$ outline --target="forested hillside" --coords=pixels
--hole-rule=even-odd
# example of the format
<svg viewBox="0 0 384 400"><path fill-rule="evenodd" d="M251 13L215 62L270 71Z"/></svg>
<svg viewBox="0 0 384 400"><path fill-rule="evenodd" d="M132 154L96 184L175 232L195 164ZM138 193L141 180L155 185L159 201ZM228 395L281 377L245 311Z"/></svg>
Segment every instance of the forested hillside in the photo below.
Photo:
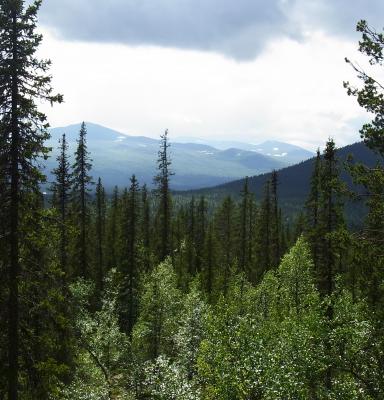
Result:
<svg viewBox="0 0 384 400"><path fill-rule="evenodd" d="M229 194L208 205L209 191L201 191L183 202L170 191L175 178L167 129L160 137L151 191L132 174L127 186L115 187L111 196L106 196L106 183L96 174L88 142L87 124L80 124L75 148L69 148L65 132L60 138L51 182L47 182L41 167L50 150L46 146L49 136L47 118L39 109L41 102L62 103L63 95L54 93L49 72L50 62L36 57L43 36L35 32L40 1L31 4L12 0L0 0L0 276L0 400L85 400L150 399L173 400L384 399L384 162L384 87L349 61L361 80L360 89L345 83L346 94L356 97L360 105L375 115L373 121L361 127L362 142L339 151L331 138L313 160L261 177L247 178L219 189ZM356 28L363 35L358 49L382 69L384 38L361 20ZM344 205L352 197L366 208L363 225L352 231L345 222L349 210ZM287 219L281 207L281 198L305 198L297 220ZM360 163L350 163L346 168L340 159L352 150ZM42 184L50 194L44 197ZM355 182L348 189L347 180Z"/></svg>

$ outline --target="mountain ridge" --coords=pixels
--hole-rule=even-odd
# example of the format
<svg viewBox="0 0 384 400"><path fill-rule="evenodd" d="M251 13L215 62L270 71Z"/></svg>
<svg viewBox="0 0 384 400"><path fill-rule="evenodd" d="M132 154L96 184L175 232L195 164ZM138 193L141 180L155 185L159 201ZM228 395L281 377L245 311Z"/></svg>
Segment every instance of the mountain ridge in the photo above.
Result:
<svg viewBox="0 0 384 400"><path fill-rule="evenodd" d="M248 175L255 175L284 167L288 164L282 160L252 151L234 148L223 150L201 143L180 143L176 141L171 141L171 153L172 167L175 174L172 180L172 190L187 190L216 185L235 180ZM114 186L128 186L131 175L135 174L141 184L145 183L151 187L153 183L153 177L156 173L156 164L160 140L142 136L129 135L91 122L86 122L88 134L87 141L93 164L92 174L95 181L100 175L108 191ZM51 129L51 138L48 142L49 146L53 148L50 159L46 164L45 172L48 176L48 181L52 179L50 172L54 167L58 144L58 140L65 132L69 146L69 154L73 155L76 145L80 123Z"/></svg>

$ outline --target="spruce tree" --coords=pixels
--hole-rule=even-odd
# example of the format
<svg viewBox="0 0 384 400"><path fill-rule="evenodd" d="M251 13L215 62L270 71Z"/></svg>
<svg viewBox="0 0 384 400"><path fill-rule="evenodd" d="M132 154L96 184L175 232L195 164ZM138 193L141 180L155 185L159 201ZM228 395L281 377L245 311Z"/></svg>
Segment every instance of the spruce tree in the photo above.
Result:
<svg viewBox="0 0 384 400"><path fill-rule="evenodd" d="M230 273L231 269L234 265L235 259L235 204L231 197L227 196L223 201L216 212L214 219L215 221L216 236L219 244L219 249L220 259L218 263L222 269L220 272L221 276L223 292L226 296L228 292Z"/></svg>
<svg viewBox="0 0 384 400"><path fill-rule="evenodd" d="M239 241L238 245L239 251L239 265L240 271L244 273L248 276L250 275L250 263L252 255L252 237L251 237L253 228L252 219L252 202L251 193L249 192L249 188L248 177L246 177L244 182L244 186L241 195L240 211L239 232Z"/></svg>
<svg viewBox="0 0 384 400"><path fill-rule="evenodd" d="M112 198L108 210L107 224L106 245L106 263L108 270L112 269L117 267L118 263L118 224L120 216L119 197L119 191L117 186L115 186L113 191Z"/></svg>
<svg viewBox="0 0 384 400"><path fill-rule="evenodd" d="M344 83L349 95L356 96L359 105L374 116L372 121L363 125L360 131L360 135L366 145L377 154L376 166L370 167L359 164L351 165L349 169L355 182L363 186L365 190L364 197L368 212L363 231L358 235L358 251L361 255L361 260L363 261L362 292L367 296L372 310L375 314L378 325L383 327L384 315L384 289L382 283L384 279L384 258L383 254L384 220L384 85L379 79L347 59L345 60L352 65L363 85L361 88L354 87L348 82ZM384 66L384 32L378 32L362 19L357 25L357 30L362 36L359 42L359 51L369 59L369 64L375 66Z"/></svg>
<svg viewBox="0 0 384 400"><path fill-rule="evenodd" d="M321 239L319 228L320 187L321 169L321 160L320 151L318 148L316 158L314 163L314 167L311 179L310 186L310 192L305 206L306 210L306 234L310 243L315 267L315 270L317 270L319 262L320 241Z"/></svg>
<svg viewBox="0 0 384 400"><path fill-rule="evenodd" d="M270 231L270 260L272 268L277 268L279 263L281 254L280 235L281 228L280 227L279 209L278 202L277 185L278 187L278 176L276 170L273 170L271 177L271 182L270 186L271 192L271 198Z"/></svg>
<svg viewBox="0 0 384 400"><path fill-rule="evenodd" d="M103 288L103 284L105 275L105 236L106 214L106 206L105 191L99 176L98 182L96 186L96 219L95 223L96 243L96 267L95 271L96 291L96 295L100 295Z"/></svg>
<svg viewBox="0 0 384 400"><path fill-rule="evenodd" d="M340 234L345 225L344 221L342 196L343 192L343 185L340 179L339 173L338 161L336 155L336 149L334 141L331 139L327 141L323 156L324 160L323 168L321 169L319 205L319 217L320 229L319 234L321 238L320 246L321 248L318 272L320 292L324 295L328 296L333 293L335 286L335 279L338 273L342 272L340 266L342 254L341 253L341 239Z"/></svg>
<svg viewBox="0 0 384 400"><path fill-rule="evenodd" d="M193 195L189 203L188 212L188 221L186 243L186 254L188 269L188 273L190 277L194 276L196 272L196 251L195 247L196 227L196 212L195 199Z"/></svg>
<svg viewBox="0 0 384 400"><path fill-rule="evenodd" d="M65 274L69 274L67 258L68 254L68 243L69 239L68 234L68 216L69 200L71 185L71 179L70 166L68 158L68 147L65 132L60 140L59 153L57 157L58 166L53 171L55 178L55 180L52 185L52 192L54 193L53 206L58 210L59 216L60 247L59 253L60 255L60 263L61 269Z"/></svg>
<svg viewBox="0 0 384 400"><path fill-rule="evenodd" d="M203 270L203 274L205 286L205 289L207 293L209 302L212 303L214 295L215 281L216 268L217 258L217 244L214 227L211 221L208 226L207 231L205 242L204 251Z"/></svg>
<svg viewBox="0 0 384 400"><path fill-rule="evenodd" d="M145 272L149 272L151 265L151 237L150 239L151 231L151 226L150 207L148 190L146 185L144 184L141 190L141 205L142 209L141 228L141 234L143 250L143 260Z"/></svg>
<svg viewBox="0 0 384 400"><path fill-rule="evenodd" d="M120 271L122 282L120 294L120 322L122 330L128 334L131 334L137 315L137 304L139 272L139 256L138 251L140 207L139 198L139 185L134 174L131 178L131 184L128 192L125 192L123 196L122 222L121 237L122 249Z"/></svg>
<svg viewBox="0 0 384 400"><path fill-rule="evenodd" d="M73 166L72 199L73 222L77 230L74 246L74 256L72 262L75 268L75 274L79 276L86 277L90 277L89 264L89 224L90 212L89 208L90 198L90 187L93 182L89 173L92 167L86 140L87 131L85 123L83 122L80 129L77 149L75 153L75 162Z"/></svg>
<svg viewBox="0 0 384 400"><path fill-rule="evenodd" d="M197 206L196 215L195 243L196 257L196 267L197 273L201 271L203 259L204 251L205 240L207 227L207 203L205 197L201 195L199 202Z"/></svg>
<svg viewBox="0 0 384 400"><path fill-rule="evenodd" d="M160 261L164 260L170 253L171 245L171 226L172 204L170 189L170 178L173 174L171 170L170 171L171 161L169 155L169 148L170 146L168 136L168 130L165 130L164 134L159 137L161 137L160 146L157 163L158 167L158 174L155 176L154 181L156 185L156 195L158 196L159 204L157 216L159 235L159 257Z"/></svg>
<svg viewBox="0 0 384 400"><path fill-rule="evenodd" d="M23 0L1 0L0 5L0 113L1 125L2 165L1 170L6 172L3 205L5 209L5 218L6 234L3 238L5 251L5 261L8 267L8 347L6 351L8 356L8 400L15 400L19 397L20 317L20 301L19 290L23 283L23 262L20 249L28 239L22 232L25 227L22 226L25 217L30 211L29 199L38 193L38 187L43 178L35 162L42 155L46 155L48 151L43 142L48 138L46 116L37 109L37 101L44 100L53 103L62 101L62 95L54 95L50 84L51 78L48 72L50 62L46 60L38 60L36 54L43 37L35 32L37 15L41 1L36 1L25 8Z"/></svg>
<svg viewBox="0 0 384 400"><path fill-rule="evenodd" d="M258 218L257 228L258 232L257 257L257 280L260 280L265 272L270 269L271 265L271 218L272 210L270 190L271 185L270 180L266 180L264 187L264 196L262 201Z"/></svg>

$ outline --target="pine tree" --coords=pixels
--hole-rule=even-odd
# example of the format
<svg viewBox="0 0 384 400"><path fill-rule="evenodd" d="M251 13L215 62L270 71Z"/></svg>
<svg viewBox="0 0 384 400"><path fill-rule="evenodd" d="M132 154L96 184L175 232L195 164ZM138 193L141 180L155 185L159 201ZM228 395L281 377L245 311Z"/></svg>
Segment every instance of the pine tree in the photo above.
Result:
<svg viewBox="0 0 384 400"><path fill-rule="evenodd" d="M377 323L382 329L384 318L384 292L382 283L384 278L384 257L382 252L384 232L384 109L384 85L376 78L347 59L346 60L354 68L363 84L362 88L355 88L345 81L344 85L347 89L348 95L356 96L359 105L374 116L372 121L363 125L359 134L367 146L377 153L378 159L376 165L372 168L359 164L350 166L350 171L355 182L363 186L366 192L365 197L368 213L364 229L358 237L358 251L361 255L364 270L362 278L362 292L367 295L370 305L376 316ZM368 25L366 21L362 20L357 23L357 31L362 33L362 37L359 43L359 51L369 58L369 64L375 66L384 66L384 32L378 32Z"/></svg>
<svg viewBox="0 0 384 400"><path fill-rule="evenodd" d="M106 263L108 270L112 269L117 267L118 263L118 222L120 217L119 208L119 191L116 185L113 191L112 197L108 211L107 224L107 232L106 239L107 243L106 248Z"/></svg>
<svg viewBox="0 0 384 400"><path fill-rule="evenodd" d="M320 243L321 237L319 233L319 213L320 189L321 167L321 160L320 151L318 148L316 158L314 163L314 167L311 179L311 183L309 196L306 202L306 233L310 243L315 267L315 271L318 269L319 259Z"/></svg>
<svg viewBox="0 0 384 400"><path fill-rule="evenodd" d="M188 222L186 242L186 254L188 269L188 273L190 277L194 276L196 272L196 251L195 247L196 227L196 212L195 199L193 195L189 203L188 212Z"/></svg>
<svg viewBox="0 0 384 400"><path fill-rule="evenodd" d="M60 263L61 269L65 274L69 274L67 258L68 252L68 222L69 224L68 218L69 198L71 186L71 181L70 166L67 153L68 147L65 133L64 133L60 142L59 153L57 157L58 166L53 171L55 178L55 180L52 185L52 191L55 195L52 204L58 210L59 214L60 249Z"/></svg>
<svg viewBox="0 0 384 400"><path fill-rule="evenodd" d="M203 274L205 286L205 289L208 295L208 299L211 304L213 300L215 281L216 268L217 258L217 244L214 227L212 221L208 226L205 243L204 250L205 250L203 264Z"/></svg>
<svg viewBox="0 0 384 400"><path fill-rule="evenodd" d="M278 183L278 177L277 173L274 169L271 175L271 183L270 187L271 191L271 195L270 234L270 260L272 268L277 268L279 263L281 254L280 233L281 229L280 224L279 212L278 199L277 189Z"/></svg>
<svg viewBox="0 0 384 400"><path fill-rule="evenodd" d="M154 181L157 187L156 192L159 202L158 216L157 214L159 229L159 258L161 262L163 260L169 255L171 247L171 226L172 204L170 189L170 178L173 174L170 169L171 163L168 150L170 146L168 136L168 130L166 130L162 136L161 134L160 149L158 155L158 174L155 176Z"/></svg>
<svg viewBox="0 0 384 400"><path fill-rule="evenodd" d="M150 210L149 197L148 193L147 186L144 184L141 190L142 195L141 198L142 213L141 224L142 224L141 229L141 233L143 249L144 254L143 255L143 260L145 272L149 271L151 267L151 242L150 233L151 223Z"/></svg>
<svg viewBox="0 0 384 400"><path fill-rule="evenodd" d="M322 294L328 296L332 294L335 286L335 278L337 274L341 272L340 265L341 252L339 232L344 226L342 195L343 187L339 175L338 162L336 156L336 149L334 141L331 138L326 144L323 157L324 161L323 167L321 171L320 190L320 199L319 217L320 229L319 234L321 238L321 253L318 270L319 278L319 287Z"/></svg>
<svg viewBox="0 0 384 400"><path fill-rule="evenodd" d="M252 196L249 190L248 176L246 177L244 182L244 186L241 195L242 198L240 206L239 236L239 265L240 271L246 274L246 276L250 276L251 272L252 245L253 223L253 207Z"/></svg>
<svg viewBox="0 0 384 400"><path fill-rule="evenodd" d="M86 139L87 131L85 123L83 122L80 129L77 149L75 153L75 162L73 166L73 178L72 203L73 221L77 229L77 234L75 242L75 249L74 256L72 261L75 267L75 274L81 276L86 277L90 277L89 264L89 220L90 185L92 184L92 179L89 173L91 169L91 161L87 147Z"/></svg>
<svg viewBox="0 0 384 400"><path fill-rule="evenodd" d="M220 259L218 262L222 269L221 273L222 285L224 295L227 295L231 268L234 266L235 256L235 205L231 197L226 197L217 211L215 215L215 221L216 237L218 238Z"/></svg>
<svg viewBox="0 0 384 400"><path fill-rule="evenodd" d="M18 399L20 342L20 305L19 290L22 285L23 262L20 257L20 250L27 238L21 234L23 229L22 222L29 211L29 193L36 195L38 191L38 186L43 177L36 165L37 158L42 155L46 155L48 150L44 145L44 140L48 138L46 116L37 109L36 100L46 100L53 103L62 101L62 95L53 95L50 83L52 78L47 73L50 65L50 61L37 59L35 54L42 40L42 36L35 33L36 17L41 1L37 1L25 8L23 1L1 0L0 5L0 112L2 141L2 170L6 173L5 201L1 205L6 208L6 234L3 239L6 253L5 259L8 266L8 350L8 400Z"/></svg>
<svg viewBox="0 0 384 400"><path fill-rule="evenodd" d="M201 271L203 259L205 239L206 235L207 223L207 204L204 196L201 196L197 207L196 214L196 221L195 238L196 260L196 267L197 273Z"/></svg>
<svg viewBox="0 0 384 400"><path fill-rule="evenodd" d="M96 241L96 272L95 276L96 286L96 296L100 295L103 289L103 285L105 274L105 236L106 214L106 206L105 191L99 176L98 182L96 186L96 219L95 223Z"/></svg>
<svg viewBox="0 0 384 400"><path fill-rule="evenodd" d="M139 200L139 185L134 174L131 178L131 183L129 191L124 194L123 199L123 224L121 232L122 252L122 258L120 267L120 271L123 282L121 287L120 298L120 322L122 330L128 334L131 334L137 315L137 299L139 272L139 266L138 251L140 207Z"/></svg>
<svg viewBox="0 0 384 400"><path fill-rule="evenodd" d="M272 209L270 191L270 187L271 185L270 180L266 180L264 188L264 197L262 201L258 218L258 226L257 265L257 279L258 281L262 278L263 274L271 268L271 219Z"/></svg>

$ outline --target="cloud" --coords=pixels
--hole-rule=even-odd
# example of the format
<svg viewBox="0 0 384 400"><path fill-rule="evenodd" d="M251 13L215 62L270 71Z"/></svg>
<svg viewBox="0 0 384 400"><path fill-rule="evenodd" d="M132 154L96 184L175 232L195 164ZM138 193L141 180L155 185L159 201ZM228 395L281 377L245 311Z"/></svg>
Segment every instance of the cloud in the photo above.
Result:
<svg viewBox="0 0 384 400"><path fill-rule="evenodd" d="M239 59L251 59L260 53L271 39L278 37L304 38L306 32L316 29L328 31L335 34L348 35L353 34L356 22L363 17L379 28L380 18L384 13L384 2L379 0L202 0L45 0L39 18L44 25L54 29L61 38L68 40L115 43L133 45L151 45L218 52Z"/></svg>

